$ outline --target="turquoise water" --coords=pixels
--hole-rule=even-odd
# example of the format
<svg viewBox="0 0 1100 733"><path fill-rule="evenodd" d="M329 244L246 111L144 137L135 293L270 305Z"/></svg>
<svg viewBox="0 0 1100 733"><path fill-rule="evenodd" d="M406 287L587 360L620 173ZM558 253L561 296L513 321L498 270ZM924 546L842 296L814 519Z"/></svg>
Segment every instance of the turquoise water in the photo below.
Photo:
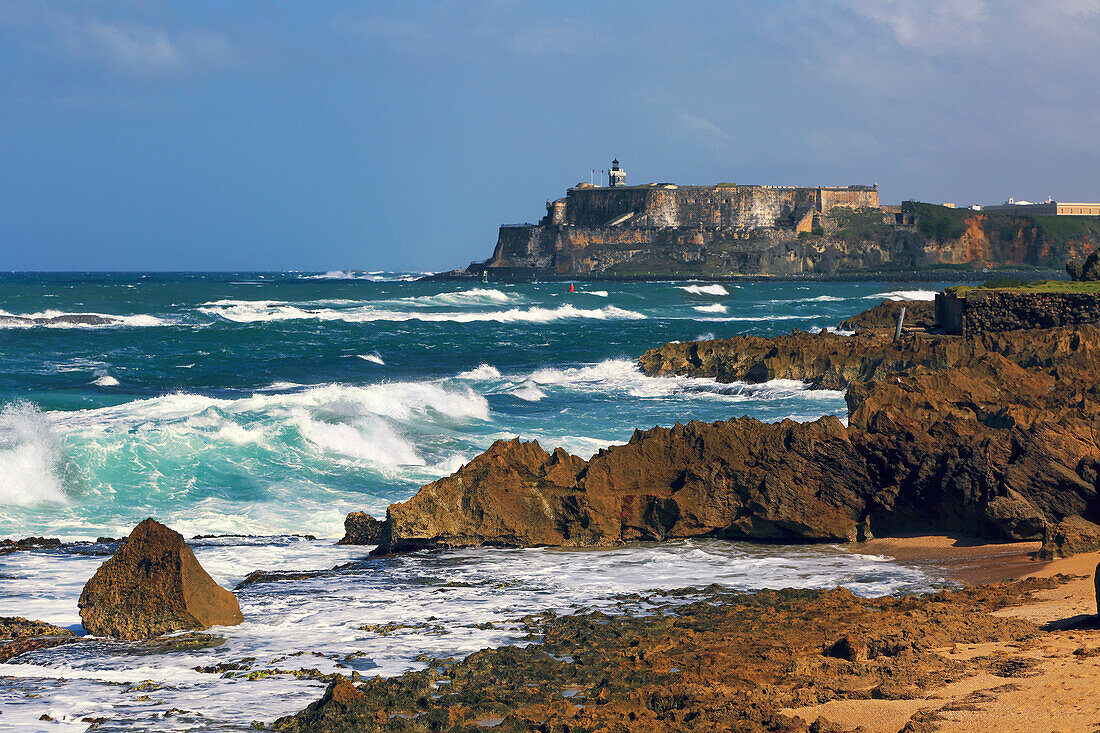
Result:
<svg viewBox="0 0 1100 733"><path fill-rule="evenodd" d="M790 547L701 540L594 550L474 549L370 559L368 547L335 546L346 511L367 510L382 517L387 504L409 498L421 484L451 472L499 438L522 436L584 455L629 438L634 428L751 415L766 421L845 413L842 393L806 390L800 383L720 384L704 379L643 377L634 362L644 350L665 341L826 328L886 297L928 298L939 285L863 283L580 283L571 295L567 284L483 285L414 282L414 273L242 274L223 275L0 275L0 536L48 535L72 539L119 536L150 514L185 534L256 534L189 540L200 562L221 585L232 588L253 570L319 571L310 579L251 584L235 591L246 621L210 630L223 641L208 649L156 654L143 644L88 638L0 663L0 731L36 730L46 714L58 730L87 730L84 718L105 718L98 731L237 731L297 710L321 695L325 683L284 673L252 680L202 672L201 668L232 662L249 671L313 669L389 676L424 666L424 655L445 658L524 639L525 629L514 620L528 613L600 608L619 613L614 595L717 583L734 589L847 587L864 596L927 590L938 582L936 573L837 546ZM76 603L83 585L116 546L97 543L0 555L0 616L26 615L83 632ZM392 635L370 630L386 623L403 625Z"/></svg>
<svg viewBox="0 0 1100 733"><path fill-rule="evenodd" d="M240 273L6 275L0 283L0 536L43 534L75 538L119 534L150 514L188 533L309 534L339 537L345 512L359 508L381 516L388 504L409 497L420 485L452 471L498 439L519 435L588 456L603 446L627 440L633 430L695 418L709 421L748 414L766 421L845 413L840 393L805 391L799 384L719 385L708 380L650 379L639 374L633 362L646 348L668 341L829 327L891 294L928 298L934 286L875 283L582 283L570 294L568 284L480 285L414 282L411 273L352 274ZM95 325L69 323L72 317L96 316Z"/></svg>

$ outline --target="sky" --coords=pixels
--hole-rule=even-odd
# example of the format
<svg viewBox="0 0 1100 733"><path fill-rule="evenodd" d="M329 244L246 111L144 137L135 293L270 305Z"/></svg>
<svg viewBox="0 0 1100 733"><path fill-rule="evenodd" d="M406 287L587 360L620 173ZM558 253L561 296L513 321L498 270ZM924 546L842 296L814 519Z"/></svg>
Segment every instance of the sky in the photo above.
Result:
<svg viewBox="0 0 1100 733"><path fill-rule="evenodd" d="M881 201L997 203L1006 199L1100 201L1100 83L1100 0L922 0L623 1L413 0L362 2L257 0L0 0L0 270L444 270L490 256L499 224L539 220L546 202L620 158L629 183L835 185L879 183Z"/></svg>

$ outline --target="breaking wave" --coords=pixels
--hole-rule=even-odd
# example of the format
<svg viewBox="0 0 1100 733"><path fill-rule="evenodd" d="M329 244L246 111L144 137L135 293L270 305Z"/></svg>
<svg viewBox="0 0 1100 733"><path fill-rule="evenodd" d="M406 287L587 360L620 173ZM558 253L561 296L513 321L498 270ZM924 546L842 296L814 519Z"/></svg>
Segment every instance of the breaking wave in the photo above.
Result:
<svg viewBox="0 0 1100 733"><path fill-rule="evenodd" d="M719 284L712 284L710 285L697 285L679 286L680 289L690 294L697 295L720 296L729 295L729 291L723 286Z"/></svg>
<svg viewBox="0 0 1100 733"><path fill-rule="evenodd" d="M150 327L170 325L172 321L146 314L118 315L90 312L67 312L52 310L26 314L14 314L0 309L0 328L27 328L40 327L69 329L76 328L133 327Z"/></svg>
<svg viewBox="0 0 1100 733"><path fill-rule="evenodd" d="M696 311L707 313L724 313L728 312L728 306L718 303L714 303L716 304L693 306Z"/></svg>
<svg viewBox="0 0 1100 733"><path fill-rule="evenodd" d="M507 303L515 299L514 296L496 289L473 288L468 290L450 292L431 295L406 297L399 300L426 305L451 306L489 305Z"/></svg>
<svg viewBox="0 0 1100 733"><path fill-rule="evenodd" d="M0 413L0 504L27 506L45 502L66 503L67 499L58 474L62 457L60 441L51 428L49 422L37 406L23 401L6 405Z"/></svg>
<svg viewBox="0 0 1100 733"><path fill-rule="evenodd" d="M632 320L647 318L643 314L613 306L591 309L578 308L569 304L551 308L542 307L518 308L496 311L437 312L423 311L403 311L367 306L344 308L309 308L278 301L236 301L224 300L202 305L198 311L238 323L247 323L294 320L342 321L351 323L384 321L396 322L411 321L466 323L473 322L493 322L508 323L519 322L546 323L565 319Z"/></svg>
<svg viewBox="0 0 1100 733"><path fill-rule="evenodd" d="M896 291L889 291L863 296L864 299L887 300L920 301L930 301L935 300L936 291L930 290L900 290Z"/></svg>

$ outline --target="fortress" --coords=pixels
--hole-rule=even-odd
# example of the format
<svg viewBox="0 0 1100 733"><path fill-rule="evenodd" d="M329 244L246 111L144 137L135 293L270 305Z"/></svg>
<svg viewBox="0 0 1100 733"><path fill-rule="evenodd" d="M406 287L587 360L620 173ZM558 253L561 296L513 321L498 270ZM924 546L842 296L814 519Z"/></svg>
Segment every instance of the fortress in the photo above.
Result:
<svg viewBox="0 0 1100 733"><path fill-rule="evenodd" d="M917 230L918 204L885 207L878 202L878 185L787 187L722 183L709 186L656 183L628 186L617 159L608 172L608 186L579 183L562 198L546 202L546 214L537 224L501 225L493 257L452 275L497 280L548 278L749 277L753 276L810 277L967 263L1042 265L1047 254L1037 242L1028 250L1027 234L1005 253L977 232L960 231L979 241L936 241ZM972 213L961 211L950 214L960 222Z"/></svg>

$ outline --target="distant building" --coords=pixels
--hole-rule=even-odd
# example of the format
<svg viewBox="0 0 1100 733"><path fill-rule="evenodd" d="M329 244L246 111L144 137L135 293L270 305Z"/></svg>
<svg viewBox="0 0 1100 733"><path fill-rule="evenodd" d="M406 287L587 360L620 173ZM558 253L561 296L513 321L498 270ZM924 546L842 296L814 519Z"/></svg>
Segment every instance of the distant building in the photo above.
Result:
<svg viewBox="0 0 1100 733"><path fill-rule="evenodd" d="M980 210L992 212L1037 216L1100 216L1100 203L1081 203L1059 202L1049 199L1044 202L1035 203L1026 201L1016 201L1010 197L1004 204L982 206Z"/></svg>
<svg viewBox="0 0 1100 733"><path fill-rule="evenodd" d="M609 183L609 187L618 187L625 186L625 171L620 169L618 159L613 159L611 168L608 173Z"/></svg>

